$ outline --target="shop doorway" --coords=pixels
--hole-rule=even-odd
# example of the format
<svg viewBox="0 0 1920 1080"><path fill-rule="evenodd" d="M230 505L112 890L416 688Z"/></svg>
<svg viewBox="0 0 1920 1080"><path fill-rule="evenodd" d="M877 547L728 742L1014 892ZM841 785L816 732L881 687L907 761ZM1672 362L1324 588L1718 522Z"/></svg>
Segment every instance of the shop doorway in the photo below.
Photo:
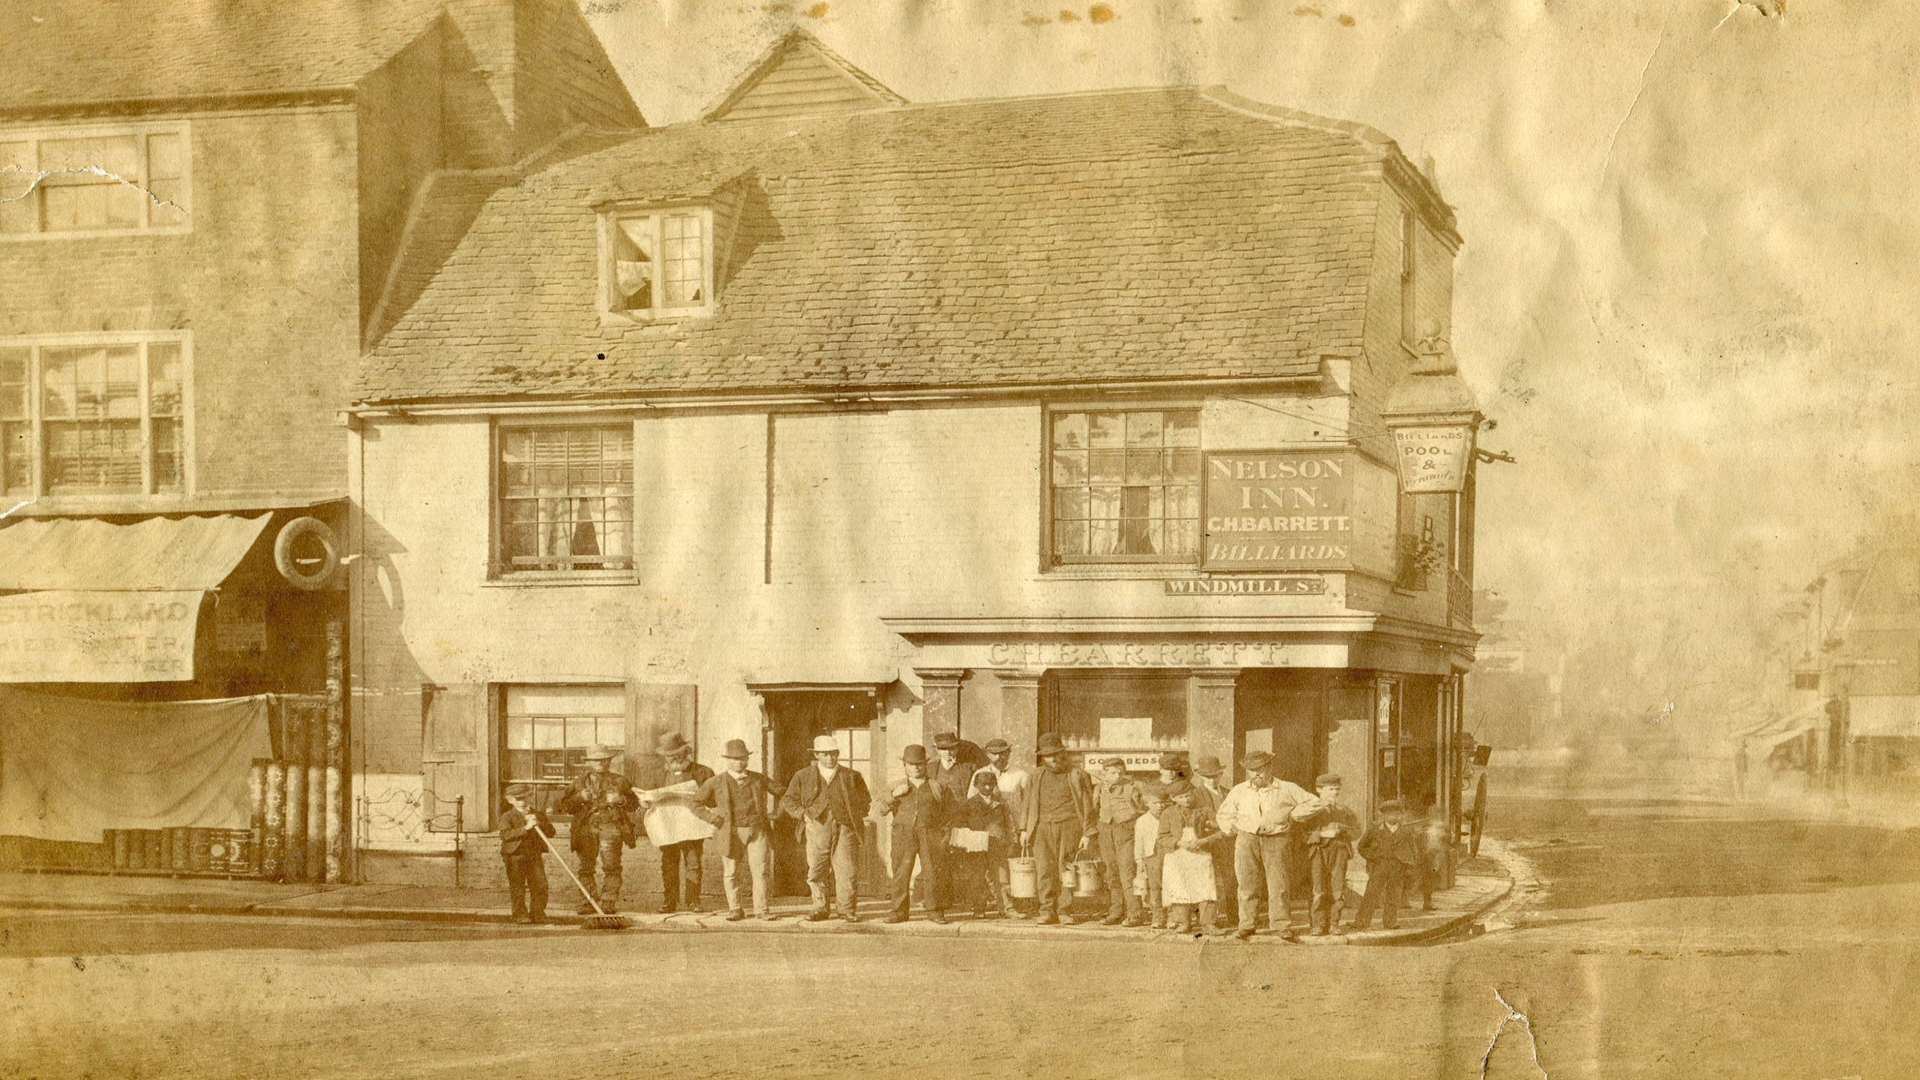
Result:
<svg viewBox="0 0 1920 1080"><path fill-rule="evenodd" d="M838 687L814 689L768 689L761 691L767 715L766 750L768 773L784 787L797 772L812 765L811 747L816 735L833 736L841 751L841 765L862 774L871 792L878 792L880 778L875 767L875 730L879 700L875 689ZM785 818L774 831L772 850L772 892L786 898L808 896L804 830L799 822ZM862 895L872 895L878 884L878 858L873 827L869 822L862 853Z"/></svg>

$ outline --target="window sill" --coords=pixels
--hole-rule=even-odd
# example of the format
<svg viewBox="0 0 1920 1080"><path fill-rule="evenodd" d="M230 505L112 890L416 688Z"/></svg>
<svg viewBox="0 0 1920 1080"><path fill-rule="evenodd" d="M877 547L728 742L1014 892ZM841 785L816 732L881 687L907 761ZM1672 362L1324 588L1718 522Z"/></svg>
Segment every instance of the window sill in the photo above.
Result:
<svg viewBox="0 0 1920 1080"><path fill-rule="evenodd" d="M515 573L490 576L481 583L484 588L530 588L595 586L608 587L633 586L641 583L637 573L629 571L562 571L556 572L525 571Z"/></svg>
<svg viewBox="0 0 1920 1080"><path fill-rule="evenodd" d="M712 306L701 308L673 309L665 311L634 314L623 312L603 312L600 321L603 329L617 329L638 328L708 322L716 317L718 311Z"/></svg>

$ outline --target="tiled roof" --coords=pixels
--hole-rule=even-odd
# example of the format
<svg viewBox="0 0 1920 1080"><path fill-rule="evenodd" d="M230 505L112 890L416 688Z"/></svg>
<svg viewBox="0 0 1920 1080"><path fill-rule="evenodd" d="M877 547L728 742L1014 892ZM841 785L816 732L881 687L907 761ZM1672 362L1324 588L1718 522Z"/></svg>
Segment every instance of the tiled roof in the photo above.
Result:
<svg viewBox="0 0 1920 1080"><path fill-rule="evenodd" d="M1323 355L1358 355L1384 161L1405 168L1390 140L1369 129L1241 103L1220 91L1166 89L906 107L802 120L685 124L588 144L488 195L475 216L457 192L442 216L461 237L437 272L364 359L355 397L364 403L541 396L568 398L793 390L1047 385L1073 382L1313 375ZM722 190L740 196L737 224L724 236L716 314L708 319L603 327L597 309L597 205Z"/></svg>
<svg viewBox="0 0 1920 1080"><path fill-rule="evenodd" d="M0 6L0 42L5 42L6 61L0 64L0 111L21 111L150 99L170 100L350 86L394 56L433 22L445 0L177 0L8 0Z"/></svg>

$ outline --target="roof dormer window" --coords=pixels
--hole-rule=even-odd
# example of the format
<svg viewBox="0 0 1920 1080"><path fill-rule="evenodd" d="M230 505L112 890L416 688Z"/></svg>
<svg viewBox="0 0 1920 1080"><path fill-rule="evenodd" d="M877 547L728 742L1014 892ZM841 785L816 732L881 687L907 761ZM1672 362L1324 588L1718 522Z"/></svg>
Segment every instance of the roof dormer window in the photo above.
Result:
<svg viewBox="0 0 1920 1080"><path fill-rule="evenodd" d="M604 215L602 233L602 270L604 314L612 318L647 320L707 314L711 311L714 279L712 214L709 209L697 207L641 211L612 211Z"/></svg>

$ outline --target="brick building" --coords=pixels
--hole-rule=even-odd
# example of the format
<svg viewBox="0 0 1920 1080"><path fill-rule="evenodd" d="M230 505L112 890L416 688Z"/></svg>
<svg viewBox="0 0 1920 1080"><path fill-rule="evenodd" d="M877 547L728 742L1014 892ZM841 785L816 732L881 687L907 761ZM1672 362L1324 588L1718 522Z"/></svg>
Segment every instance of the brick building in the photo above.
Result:
<svg viewBox="0 0 1920 1080"><path fill-rule="evenodd" d="M662 733L682 732L712 764L725 739L746 739L760 766L781 777L803 766L809 739L831 733L877 788L894 776L901 747L950 729L975 742L1005 736L1027 760L1040 732L1058 731L1073 749L1124 752L1145 771L1163 750L1239 757L1270 748L1293 780L1336 768L1362 798L1453 799L1445 778L1471 647L1472 455L1464 492L1404 495L1384 414L1395 395L1435 366L1421 342L1450 312L1456 224L1432 182L1375 130L1192 87L912 105L803 34L783 39L698 121L579 140L489 186L430 192L415 235L437 270L400 270L411 299L367 353L352 405L357 775L371 797L458 799L479 831L507 781L563 786L589 743L618 744L638 776ZM439 876L453 837L406 838L375 826L363 838L369 876ZM783 891L802 891L796 848L775 854Z"/></svg>
<svg viewBox="0 0 1920 1080"><path fill-rule="evenodd" d="M413 207L430 190L521 159L581 126L642 128L640 114L573 6L558 0L325 0L300 4L167 0L130 9L83 0L45 0L0 11L8 59L0 74L0 506L9 510L0 538L0 683L74 696L145 701L324 690L344 669L327 667L328 627L344 628L346 592L338 577L294 589L275 564L326 568L325 529L305 528L277 561L282 530L301 517L341 531L348 485L347 433L341 419L354 364L388 308ZM128 609L103 602L129 592L156 598L169 621L138 649L88 649Z"/></svg>

